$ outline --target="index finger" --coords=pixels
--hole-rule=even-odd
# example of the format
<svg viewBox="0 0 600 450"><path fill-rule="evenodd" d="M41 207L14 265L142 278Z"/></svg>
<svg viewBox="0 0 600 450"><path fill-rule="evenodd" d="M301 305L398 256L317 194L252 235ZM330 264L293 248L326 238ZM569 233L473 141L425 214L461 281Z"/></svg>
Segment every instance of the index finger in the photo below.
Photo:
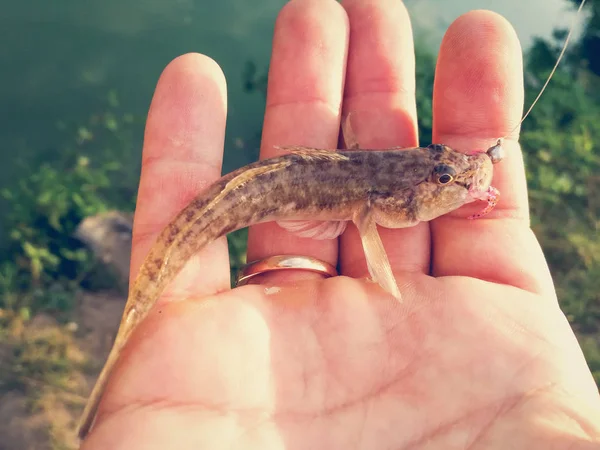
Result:
<svg viewBox="0 0 600 450"><path fill-rule="evenodd" d="M473 11L462 16L453 23L444 37L438 60L434 90L434 142L443 143L463 152L490 148L497 139L510 133L519 123L523 106L523 80L522 51L514 29L502 16L488 11ZM466 217L484 206L481 202L476 202L432 222L433 257L432 270L435 276L464 275L515 286L535 292L552 290L552 284L542 252L530 228L526 181L522 154L514 133L505 140L504 145L507 155L503 161L495 165L492 185L500 190L500 202L490 214L475 221Z"/></svg>
<svg viewBox="0 0 600 450"><path fill-rule="evenodd" d="M134 224L130 278L134 279L147 253L161 231L194 197L220 177L226 116L226 91L224 75L218 65L208 57L197 54L188 54L175 59L162 73L154 95L147 120L142 161L142 169ZM229 262L225 238L221 238L195 255L168 289L166 296L210 295L217 291L229 288Z"/></svg>

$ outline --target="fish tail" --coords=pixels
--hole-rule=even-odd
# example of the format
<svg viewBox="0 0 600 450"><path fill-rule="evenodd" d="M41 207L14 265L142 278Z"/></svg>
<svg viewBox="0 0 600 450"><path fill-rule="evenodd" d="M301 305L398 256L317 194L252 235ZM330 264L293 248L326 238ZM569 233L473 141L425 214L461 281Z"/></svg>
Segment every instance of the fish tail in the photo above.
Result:
<svg viewBox="0 0 600 450"><path fill-rule="evenodd" d="M122 345L114 345L109 354L106 362L98 377L86 404L78 426L78 435L79 439L83 440L89 432L95 419L98 408L109 379L118 360L122 349ZM120 330L115 343L123 341L120 337L130 333L135 326L131 325L126 325L129 329L129 333L124 328L122 333Z"/></svg>
<svg viewBox="0 0 600 450"><path fill-rule="evenodd" d="M228 233L253 224L253 210L239 211L234 218L227 213L234 207L230 202L236 202L234 192L246 185L261 185L258 176L285 168L290 163L285 160L277 160L273 162L264 161L232 173L220 179L183 209L173 221L163 229L144 261L130 291L118 331L112 348L84 409L78 429L78 437L83 440L92 426L106 386L120 356L132 333L145 318L165 289L185 265L190 258L211 242Z"/></svg>
<svg viewBox="0 0 600 450"><path fill-rule="evenodd" d="M199 251L206 245L222 235L220 227L204 227L201 216L196 221L197 228L192 229L193 237L182 242L183 234L179 234L173 239L169 240L169 226L162 232L140 268L139 273L129 294L119 328L113 346L92 390L85 407L78 428L78 435L81 440L89 433L108 382L121 354L131 335L138 325L143 321L168 285L183 268L191 256ZM183 226L182 214L171 225L171 227Z"/></svg>

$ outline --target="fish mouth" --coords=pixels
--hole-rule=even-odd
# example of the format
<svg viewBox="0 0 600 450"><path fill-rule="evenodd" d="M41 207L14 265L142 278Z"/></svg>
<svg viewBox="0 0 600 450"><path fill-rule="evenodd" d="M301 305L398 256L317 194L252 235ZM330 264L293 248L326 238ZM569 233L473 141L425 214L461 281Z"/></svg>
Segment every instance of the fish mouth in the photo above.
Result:
<svg viewBox="0 0 600 450"><path fill-rule="evenodd" d="M483 177L477 170L471 170L465 174L464 180L460 181L456 183L463 187L468 191L477 190L485 191L487 188L486 177L484 173Z"/></svg>
<svg viewBox="0 0 600 450"><path fill-rule="evenodd" d="M466 170L455 180L455 184L459 185L465 189L470 193L480 192L482 193L486 191L492 183L493 171L492 167L493 163L491 157L483 151L474 155L468 156L470 167Z"/></svg>
<svg viewBox="0 0 600 450"><path fill-rule="evenodd" d="M483 192L487 191L491 184L493 176L492 164L487 163L483 161L476 167L469 171L463 182L463 186L470 192L478 191Z"/></svg>
<svg viewBox="0 0 600 450"><path fill-rule="evenodd" d="M461 186L468 191L469 195L474 199L479 199L479 195L480 195L486 192L491 184L491 179L486 179L489 178L485 176L481 177L477 177L477 174L473 174L473 176L470 176L467 180L460 182L456 182Z"/></svg>

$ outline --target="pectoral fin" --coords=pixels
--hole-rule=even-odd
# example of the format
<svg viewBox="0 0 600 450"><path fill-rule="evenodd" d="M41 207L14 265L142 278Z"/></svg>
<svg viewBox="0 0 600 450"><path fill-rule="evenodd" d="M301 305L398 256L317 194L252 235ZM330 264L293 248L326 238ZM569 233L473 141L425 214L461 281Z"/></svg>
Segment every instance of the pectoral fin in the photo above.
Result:
<svg viewBox="0 0 600 450"><path fill-rule="evenodd" d="M385 250L377 229L377 225L367 207L365 210L355 214L354 222L358 229L361 238L367 264L370 275L374 282L376 282L385 290L401 301L401 295L395 279Z"/></svg>
<svg viewBox="0 0 600 450"><path fill-rule="evenodd" d="M297 220L287 220L285 221L277 221L278 225L300 237L316 239L320 240L333 239L341 235L346 228L347 222L345 221L319 221Z"/></svg>

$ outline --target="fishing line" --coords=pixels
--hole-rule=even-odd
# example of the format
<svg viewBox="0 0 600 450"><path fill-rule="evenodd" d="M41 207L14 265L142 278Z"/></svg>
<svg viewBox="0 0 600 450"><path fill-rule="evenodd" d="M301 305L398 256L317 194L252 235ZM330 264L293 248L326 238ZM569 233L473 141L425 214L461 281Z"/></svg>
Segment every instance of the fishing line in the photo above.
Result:
<svg viewBox="0 0 600 450"><path fill-rule="evenodd" d="M561 51L553 68L546 81L535 99L525 114L520 121L509 133L498 140L498 145L504 139L518 129L531 112L533 108L536 104L544 92L558 67L565 53L567 48L578 18L586 1L587 0L582 0L576 13L572 21L569 31L567 35Z"/></svg>

